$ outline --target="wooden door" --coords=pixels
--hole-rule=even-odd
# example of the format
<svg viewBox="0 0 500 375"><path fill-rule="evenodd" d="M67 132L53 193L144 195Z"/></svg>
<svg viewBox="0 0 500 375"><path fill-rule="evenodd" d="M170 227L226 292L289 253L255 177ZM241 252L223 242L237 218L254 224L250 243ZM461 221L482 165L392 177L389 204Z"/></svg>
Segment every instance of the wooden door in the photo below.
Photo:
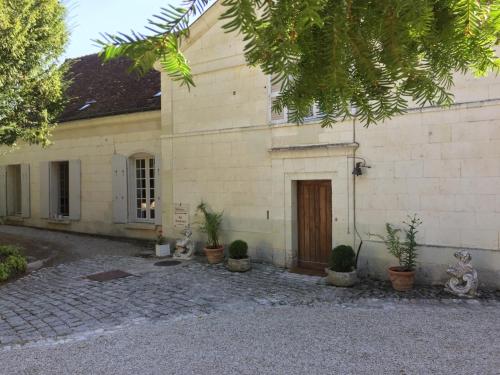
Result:
<svg viewBox="0 0 500 375"><path fill-rule="evenodd" d="M303 268L318 269L323 270L327 265L332 246L332 192L330 180L308 180L308 181L297 181L297 201L298 245L298 266Z"/></svg>

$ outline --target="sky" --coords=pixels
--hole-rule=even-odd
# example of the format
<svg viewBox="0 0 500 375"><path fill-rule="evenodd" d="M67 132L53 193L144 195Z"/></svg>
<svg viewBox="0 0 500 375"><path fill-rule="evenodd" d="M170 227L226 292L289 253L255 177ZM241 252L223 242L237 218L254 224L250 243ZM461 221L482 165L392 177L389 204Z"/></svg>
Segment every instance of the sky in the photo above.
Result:
<svg viewBox="0 0 500 375"><path fill-rule="evenodd" d="M178 0L63 0L68 9L68 16L67 21L71 34L64 58L70 58L77 57L98 52L99 48L94 45L93 39L99 39L101 32L115 33L119 31L127 33L132 29L138 31L145 31L144 27L147 23L148 18L157 13L168 4L178 5L182 2Z"/></svg>

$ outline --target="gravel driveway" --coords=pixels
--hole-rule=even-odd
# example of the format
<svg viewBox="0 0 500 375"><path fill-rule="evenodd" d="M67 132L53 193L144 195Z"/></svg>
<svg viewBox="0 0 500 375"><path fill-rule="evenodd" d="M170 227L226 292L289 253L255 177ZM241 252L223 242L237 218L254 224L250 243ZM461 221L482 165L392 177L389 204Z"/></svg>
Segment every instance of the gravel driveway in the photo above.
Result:
<svg viewBox="0 0 500 375"><path fill-rule="evenodd" d="M72 255L65 262L38 271L0 287L0 374L266 374L394 373L401 374L499 374L500 294L494 291L485 293L477 300L459 300L443 292L442 288L420 287L409 293L397 293L383 283L363 283L354 288L342 289L325 285L322 278L293 274L269 265L255 264L252 271L244 274L228 272L222 265L212 266L199 261L184 262L174 267L157 267L154 260L130 256L144 250L144 244L24 228L0 226L0 233L57 243ZM91 281L84 276L113 269L129 272L133 276L105 282Z"/></svg>
<svg viewBox="0 0 500 375"><path fill-rule="evenodd" d="M462 307L426 307L392 303L373 308L360 306L351 308L343 308L337 305L322 304L313 306L262 307L245 311L218 313L202 317L188 317L167 322L145 323L98 335L86 340L17 349L0 353L3 374L263 374L498 374L500 368L499 311L492 308L471 309Z"/></svg>

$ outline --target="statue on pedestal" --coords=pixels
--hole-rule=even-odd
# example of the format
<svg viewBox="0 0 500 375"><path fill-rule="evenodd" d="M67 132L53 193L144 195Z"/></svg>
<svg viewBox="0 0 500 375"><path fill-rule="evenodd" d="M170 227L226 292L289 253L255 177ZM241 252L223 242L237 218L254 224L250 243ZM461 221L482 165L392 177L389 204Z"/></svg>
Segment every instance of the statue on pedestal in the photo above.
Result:
<svg viewBox="0 0 500 375"><path fill-rule="evenodd" d="M194 254L194 244L191 238L192 234L192 231L188 225L182 232L185 237L176 241L176 249L173 258L184 259L188 260L193 258Z"/></svg>
<svg viewBox="0 0 500 375"><path fill-rule="evenodd" d="M478 280L477 271L472 266L470 253L464 250L455 252L454 256L458 259L457 265L448 267L447 273L452 277L445 283L445 290L460 297L474 298L477 294Z"/></svg>

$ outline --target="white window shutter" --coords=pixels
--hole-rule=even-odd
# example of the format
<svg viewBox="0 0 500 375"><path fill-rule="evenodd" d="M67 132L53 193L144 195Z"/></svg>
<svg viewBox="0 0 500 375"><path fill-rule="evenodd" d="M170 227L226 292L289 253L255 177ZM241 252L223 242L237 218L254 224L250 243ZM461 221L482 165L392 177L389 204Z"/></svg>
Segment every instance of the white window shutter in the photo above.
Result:
<svg viewBox="0 0 500 375"><path fill-rule="evenodd" d="M31 213L30 211L31 207L30 192L30 164L22 164L21 167L21 209L22 217L29 218Z"/></svg>
<svg viewBox="0 0 500 375"><path fill-rule="evenodd" d="M50 163L45 161L40 163L39 167L40 169L40 185L39 187L40 191L40 217L46 219L50 218Z"/></svg>
<svg viewBox="0 0 500 375"><path fill-rule="evenodd" d="M3 217L7 215L7 167L5 166L0 166L0 217Z"/></svg>
<svg viewBox="0 0 500 375"><path fill-rule="evenodd" d="M273 123L282 123L286 121L286 112L285 110L281 112L277 113L273 111L272 110L272 105L274 100L279 96L281 88L281 82L272 84L274 83L273 82L274 77L270 77L270 98L269 103L270 121Z"/></svg>
<svg viewBox="0 0 500 375"><path fill-rule="evenodd" d="M127 223L128 216L127 209L128 204L127 187L127 156L116 154L112 156L112 187L113 223Z"/></svg>
<svg viewBox="0 0 500 375"><path fill-rule="evenodd" d="M162 217L163 209L162 198L161 171L161 155L159 154L155 156L155 225L162 225Z"/></svg>
<svg viewBox="0 0 500 375"><path fill-rule="evenodd" d="M81 164L80 160L70 160L69 163L69 220L80 220L81 212Z"/></svg>

